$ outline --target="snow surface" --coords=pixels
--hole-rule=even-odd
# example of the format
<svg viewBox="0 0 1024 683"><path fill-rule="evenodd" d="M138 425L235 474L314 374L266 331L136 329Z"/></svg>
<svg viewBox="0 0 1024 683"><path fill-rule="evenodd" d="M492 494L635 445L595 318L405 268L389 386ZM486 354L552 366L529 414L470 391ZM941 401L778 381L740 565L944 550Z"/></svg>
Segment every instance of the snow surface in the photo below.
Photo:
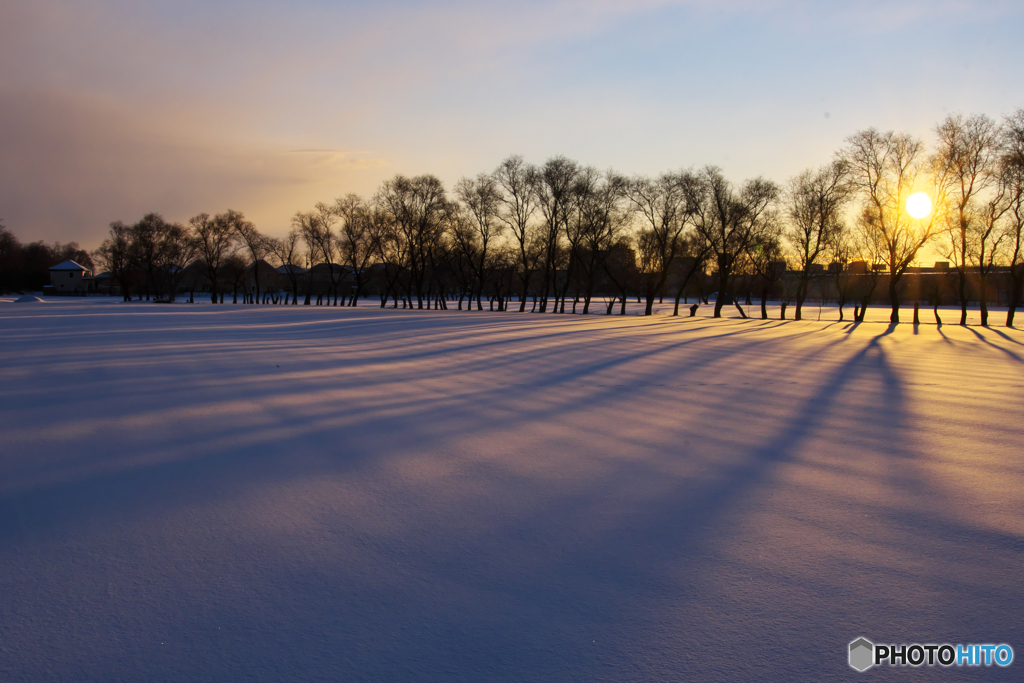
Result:
<svg viewBox="0 0 1024 683"><path fill-rule="evenodd" d="M0 308L0 681L787 681L864 680L846 664L846 643L862 635L876 642L1011 643L1020 659L1008 668L876 671L917 680L1021 680L1024 559L1024 333L1007 329L695 318L578 316L291 307L122 305L104 298Z"/></svg>

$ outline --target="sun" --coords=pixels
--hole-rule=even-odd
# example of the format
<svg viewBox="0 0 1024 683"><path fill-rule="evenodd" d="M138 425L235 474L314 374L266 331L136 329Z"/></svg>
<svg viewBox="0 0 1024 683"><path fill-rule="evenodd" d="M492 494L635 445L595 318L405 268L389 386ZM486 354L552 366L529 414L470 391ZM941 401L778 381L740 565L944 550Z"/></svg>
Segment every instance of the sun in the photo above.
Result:
<svg viewBox="0 0 1024 683"><path fill-rule="evenodd" d="M932 210L932 201L928 194L924 192L917 192L909 196L906 202L906 210L909 215L916 219L921 219L929 215Z"/></svg>

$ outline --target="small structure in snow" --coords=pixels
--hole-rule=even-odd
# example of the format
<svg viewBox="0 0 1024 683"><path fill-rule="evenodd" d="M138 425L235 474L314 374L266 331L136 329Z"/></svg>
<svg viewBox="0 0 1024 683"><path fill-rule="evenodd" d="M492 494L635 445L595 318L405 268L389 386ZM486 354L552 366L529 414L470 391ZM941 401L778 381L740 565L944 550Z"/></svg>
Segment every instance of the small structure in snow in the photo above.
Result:
<svg viewBox="0 0 1024 683"><path fill-rule="evenodd" d="M51 285L56 295L84 295L96 291L96 282L91 270L72 260L67 260L50 268Z"/></svg>

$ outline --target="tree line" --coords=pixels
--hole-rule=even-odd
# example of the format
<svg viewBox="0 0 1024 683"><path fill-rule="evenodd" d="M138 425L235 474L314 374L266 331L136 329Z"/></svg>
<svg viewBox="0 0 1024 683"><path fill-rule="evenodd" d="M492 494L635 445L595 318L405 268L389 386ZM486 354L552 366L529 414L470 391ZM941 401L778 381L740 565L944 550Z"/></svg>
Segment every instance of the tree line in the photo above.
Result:
<svg viewBox="0 0 1024 683"><path fill-rule="evenodd" d="M1009 276L1007 325L1011 325L1024 287L1024 108L998 122L985 115L951 115L935 127L931 151L914 135L866 129L849 136L828 164L802 172L782 185L761 177L734 184L715 165L631 178L612 170L602 171L559 155L537 166L514 154L490 172L459 180L450 193L434 175L394 176L369 199L351 194L297 213L287 236L265 236L238 211L197 215L181 225L150 213L134 224L111 223L108 236L91 257L116 281L126 301L134 294L172 299L189 271L203 270L213 302L223 302L226 289L250 303L261 301L261 270L272 269L287 281L280 303L352 305L372 290L386 306L447 308L450 301L482 311L485 297L491 309L565 313L588 312L600 297L607 313L624 312L627 296L637 296L650 316L656 300L675 300L674 314L698 281L715 290L714 317L732 302L746 318L738 297L759 292L763 318L769 296L793 301L796 320L815 286L826 280L840 308L851 303L858 321L880 286L887 293L891 322L898 322L905 276L926 245L948 259L965 325L970 285L978 290L982 324L988 324L987 289L996 270ZM933 200L933 211L917 219L905 209L909 195L923 191ZM314 266L324 275L317 280L307 272ZM702 289L696 305L711 303Z"/></svg>
<svg viewBox="0 0 1024 683"><path fill-rule="evenodd" d="M73 260L88 268L94 267L89 252L81 248L77 242L48 244L42 241L23 244L0 220L0 291L39 291L50 282L49 267L67 260Z"/></svg>

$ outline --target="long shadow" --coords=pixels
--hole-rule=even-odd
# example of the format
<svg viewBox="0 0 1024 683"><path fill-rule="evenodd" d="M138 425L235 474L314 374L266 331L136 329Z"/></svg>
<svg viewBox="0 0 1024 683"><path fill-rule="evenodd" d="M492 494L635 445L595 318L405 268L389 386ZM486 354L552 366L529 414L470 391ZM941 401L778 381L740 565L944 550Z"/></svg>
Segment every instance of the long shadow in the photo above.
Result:
<svg viewBox="0 0 1024 683"><path fill-rule="evenodd" d="M1013 338L1001 331L993 327L989 327L988 330L1008 341L1015 344L1024 346L1024 342L1018 340Z"/></svg>
<svg viewBox="0 0 1024 683"><path fill-rule="evenodd" d="M550 412L579 407L571 402L559 409L552 400L554 389L572 389L584 378L595 377L639 360L649 361L697 345L717 344L724 338L748 333L741 329L706 338L685 336L673 344L630 352L599 353L595 361L571 362L543 372L536 362L551 357L551 350L530 351L502 358L502 363L515 363L539 375L540 379L525 379L522 384L465 392L448 399L436 399L423 406L421 397L350 407L344 413L349 425L361 424L361 430L385 435L392 431L393 417L374 417L382 411L389 415L397 413L420 425L442 424L447 413L462 402L485 405L501 401L507 393L542 396L535 409L518 408L513 420L524 423L545 418ZM247 451L214 457L192 443L193 436L181 435L164 444L163 450L181 452L172 462L136 467L124 472L104 473L55 485L20 498L23 505L39 510L65 511L71 519L88 519L91 499L104 510L121 490L140 494L136 503L145 505L168 478L184 480L208 480L210 470L239 471L234 463L249 465L260 458ZM654 368L648 376L631 376L628 385L617 382L601 390L589 386L586 404L591 410L611 401L622 401L633 395L642 395L653 381L663 380L662 370ZM242 385L248 380L242 375L233 382L197 396L192 406L200 413L212 412L220 402L247 396L262 396L267 380L254 380L255 388ZM676 374L707 372L712 362L728 360L736 351L729 348L706 348L675 366ZM336 419L333 415L308 417L291 415L287 431L310 435L335 429ZM259 441L260 432L246 423L218 430L219 440ZM424 366L410 381L450 376L450 366ZM757 353L759 348L779 344L774 338L752 339L741 348L744 354ZM303 393L315 392L319 388L333 388L338 380L331 377L321 382L305 382L300 386ZM124 396L141 402L148 394L131 381L123 385ZM493 368L493 357L461 365L466 373ZM812 351L805 359L829 355L832 347L843 342L841 337ZM365 388L391 383L393 379L363 379L360 384ZM87 492L106 491L110 493L95 499L75 495L76 489ZM597 341L593 349L615 348L614 341ZM265 431L269 434L282 430L278 424L271 424ZM389 353L388 362L410 357ZM261 451L274 442L270 436L256 451ZM152 396L159 398L162 386L153 387ZM51 410L61 411L61 402L51 404ZM474 424L463 421L461 428L472 429ZM56 519L44 513L38 519ZM462 352L449 349L449 356ZM27 502L38 498L38 505ZM430 355L444 355L440 350Z"/></svg>
<svg viewBox="0 0 1024 683"><path fill-rule="evenodd" d="M899 590L915 577L892 576L898 587L875 589L874 601L857 602L856 586L840 596L852 606L847 618L826 589L837 584L815 576L834 571L833 565L807 567L787 581L825 604L777 604L774 613L745 612L736 603L764 600L741 585L722 585L722 577L736 577L722 549L738 537L758 498L773 488L782 466L795 464L806 444L847 408L844 400L868 377L881 386L859 416L895 469L906 465L906 447L900 442L906 402L898 375L888 366L881 344L890 329L872 339L817 382L815 390L738 462L718 464L709 477L671 477L651 463L623 460L590 484L511 471L494 462L479 466L479 480L502 482L484 489L498 511L474 510L489 522L473 534L453 523L441 527L409 510L405 528L375 535L375 525L341 516L325 537L328 543L354 548L373 546L377 564L365 571L352 555L320 564L274 560L270 541L255 565L266 565L267 578L243 565L226 567L235 581L251 578L252 604L226 606L203 591L183 599L197 634L193 649L166 661L151 650L124 648L120 661L105 661L108 675L148 660L160 663L151 680L210 678L209 663L219 657L235 661L221 680L306 677L391 680L833 680L847 675L844 634L872 611L895 620L910 598ZM440 449L454 433L482 428L491 417L468 415L452 421L452 410L496 403L508 387L496 387L432 405L401 404L414 424L438 426L435 433L416 429L396 435L396 418L357 415L361 436L310 423L306 444L333 452L285 454L271 437L229 452L80 481L3 499L5 547L73 538L79 523L93 530L98 516L109 517L113 526L169 510L203 506L273 482L300 477L336 478L378 467L370 440L386 443L383 451ZM648 358L689 350L673 376L682 380L736 360L739 350L717 347L714 339L680 340L670 352L632 351L555 370L520 399L544 398L556 388ZM895 554L914 533L970 540L969 529L944 520L937 526L918 515L891 515L894 528L906 523L913 531L884 540L884 549ZM588 395L588 406L632 406L665 365L628 377L632 382ZM653 486L643 505L623 505L608 523L594 522L630 480ZM785 349L789 338L763 341L751 336L743 355ZM572 405L575 398L556 399L523 414L527 421ZM83 666L57 652L50 666L70 680ZM241 634L223 643L206 627L212 623L241 624ZM792 361L825 357L853 340L843 336ZM721 401L755 411L738 386ZM990 533L979 540L1013 550L1014 537ZM418 492L411 486L391 499L399 508ZM964 598L972 598L971 587L938 581ZM515 367L527 369L544 355L525 354ZM790 650L794 641L805 651L822 652L821 657L794 656ZM283 533L275 551L290 553L292 539ZM141 595L146 604L169 610L170 604ZM529 502L511 503L501 495L524 494ZM952 627L977 614L963 611L964 618L949 616ZM768 370L768 379L785 376L786 368ZM175 625L153 634L181 635ZM683 430L679 430L679 458L684 459ZM474 516L456 505L453 515ZM166 481L180 482L170 496ZM898 484L912 489L912 475Z"/></svg>
<svg viewBox="0 0 1024 683"><path fill-rule="evenodd" d="M1000 351L1020 363L1024 363L1024 359L1012 351L999 346L993 343L974 329L968 326L967 329L980 340L989 346Z"/></svg>

